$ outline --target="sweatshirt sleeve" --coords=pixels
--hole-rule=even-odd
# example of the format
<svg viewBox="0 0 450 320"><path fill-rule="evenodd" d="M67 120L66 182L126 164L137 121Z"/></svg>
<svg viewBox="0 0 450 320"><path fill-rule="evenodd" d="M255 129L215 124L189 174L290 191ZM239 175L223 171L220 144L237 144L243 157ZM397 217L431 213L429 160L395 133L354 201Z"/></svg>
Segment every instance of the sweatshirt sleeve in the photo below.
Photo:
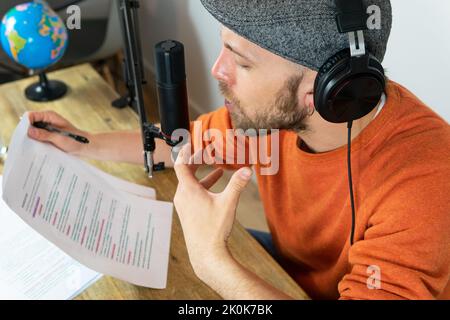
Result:
<svg viewBox="0 0 450 320"><path fill-rule="evenodd" d="M403 153L401 161L391 157L383 165L390 170L377 170L377 183L361 205L359 214L366 225L356 227L360 232L359 239L349 251L350 271L343 278L338 287L341 299L437 299L448 289L450 276L450 165L449 161L450 150L432 147L430 142L427 149L395 146L396 154ZM443 146L449 145L443 138Z"/></svg>
<svg viewBox="0 0 450 320"><path fill-rule="evenodd" d="M450 170L448 162L442 161L438 167L424 165L410 170L400 170L388 181L384 181L374 197L367 202L360 213L369 215L363 236L349 251L350 271L343 278L338 286L341 299L435 299L448 289L450 273Z"/></svg>

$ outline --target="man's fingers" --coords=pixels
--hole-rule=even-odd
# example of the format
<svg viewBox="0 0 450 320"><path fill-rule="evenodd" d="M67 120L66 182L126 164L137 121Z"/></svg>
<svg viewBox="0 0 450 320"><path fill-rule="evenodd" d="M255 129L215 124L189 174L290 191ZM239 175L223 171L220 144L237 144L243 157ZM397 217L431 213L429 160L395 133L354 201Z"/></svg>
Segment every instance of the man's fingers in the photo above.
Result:
<svg viewBox="0 0 450 320"><path fill-rule="evenodd" d="M42 129L38 129L34 127L30 126L28 130L28 136L33 139L42 142L47 142L51 143L60 148L65 144L72 143L72 142L69 138L61 136L61 135L47 131Z"/></svg>
<svg viewBox="0 0 450 320"><path fill-rule="evenodd" d="M187 144L183 146L178 153L177 158L175 161L175 165L180 165L185 164L183 165L188 165L190 161L190 146L191 145Z"/></svg>
<svg viewBox="0 0 450 320"><path fill-rule="evenodd" d="M30 126L28 130L28 135L33 139L43 142L51 142L56 134L45 130L36 128L32 126Z"/></svg>
<svg viewBox="0 0 450 320"><path fill-rule="evenodd" d="M202 164L203 152L203 150L200 150L195 153L195 154L191 156L188 162L190 170L194 175ZM189 152L190 151L190 147L186 150Z"/></svg>
<svg viewBox="0 0 450 320"><path fill-rule="evenodd" d="M223 173L224 173L222 169L216 169L206 177L201 180L200 183L204 188L208 190L214 186L223 175Z"/></svg>
<svg viewBox="0 0 450 320"><path fill-rule="evenodd" d="M191 148L190 144L186 144L180 151L177 158L175 162L174 168L175 172L180 184L182 183L195 184L199 184L193 173L189 165L191 157L190 156L190 148Z"/></svg>
<svg viewBox="0 0 450 320"><path fill-rule="evenodd" d="M69 125L69 122L61 116L55 112L53 111L44 111L42 112L29 112L28 115L29 120L30 124L32 124L38 122L45 122L57 127L64 127Z"/></svg>
<svg viewBox="0 0 450 320"><path fill-rule="evenodd" d="M237 203L243 190L245 189L249 182L253 173L251 169L246 167L241 169L234 173L229 183L223 193L223 196L227 198L227 200L234 204L238 204Z"/></svg>

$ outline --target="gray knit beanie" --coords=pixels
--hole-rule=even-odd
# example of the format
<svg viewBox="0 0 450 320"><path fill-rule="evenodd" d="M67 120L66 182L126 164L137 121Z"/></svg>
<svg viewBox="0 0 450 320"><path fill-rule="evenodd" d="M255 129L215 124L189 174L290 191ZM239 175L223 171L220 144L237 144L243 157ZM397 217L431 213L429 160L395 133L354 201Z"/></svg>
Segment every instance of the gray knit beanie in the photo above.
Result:
<svg viewBox="0 0 450 320"><path fill-rule="evenodd" d="M348 35L338 33L335 17L336 11L333 0L200 0L205 8L222 24L236 33L261 47L289 60L317 71L327 59L339 51L349 47ZM390 0L363 0L365 6L377 5L381 10L381 30L365 30L366 48L381 62L384 58L392 24L392 12Z"/></svg>

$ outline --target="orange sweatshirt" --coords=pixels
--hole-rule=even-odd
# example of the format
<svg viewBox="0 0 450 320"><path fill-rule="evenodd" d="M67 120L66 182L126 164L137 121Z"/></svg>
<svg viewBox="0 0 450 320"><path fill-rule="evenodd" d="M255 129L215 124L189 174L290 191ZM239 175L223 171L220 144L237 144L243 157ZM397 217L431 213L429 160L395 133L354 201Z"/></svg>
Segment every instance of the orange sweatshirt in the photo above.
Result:
<svg viewBox="0 0 450 320"><path fill-rule="evenodd" d="M450 126L409 91L396 83L389 82L387 90L387 102L378 117L352 142L353 183L355 188L356 218L355 244L350 248L351 211L347 172L347 147L321 154L308 153L299 148L298 136L294 132L280 131L280 166L278 174L270 176L259 175L260 164L255 165L260 192L269 226L283 267L313 299L450 299ZM203 132L213 128L224 132L232 127L228 111L224 108L201 117ZM227 169L235 169L239 166L228 165Z"/></svg>

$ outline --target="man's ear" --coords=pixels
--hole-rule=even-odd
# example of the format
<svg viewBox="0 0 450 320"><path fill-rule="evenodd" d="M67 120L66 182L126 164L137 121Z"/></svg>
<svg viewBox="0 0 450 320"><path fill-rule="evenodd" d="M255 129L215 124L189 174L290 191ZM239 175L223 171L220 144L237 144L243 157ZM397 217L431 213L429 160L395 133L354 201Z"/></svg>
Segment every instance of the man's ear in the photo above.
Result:
<svg viewBox="0 0 450 320"><path fill-rule="evenodd" d="M313 114L315 110L314 97L314 88L315 80L317 76L317 72L316 72L312 70L308 70L305 74L303 83L302 87L303 87L302 97L304 105L308 110L309 114Z"/></svg>
<svg viewBox="0 0 450 320"><path fill-rule="evenodd" d="M314 97L314 93L313 91L311 92L307 92L305 96L305 100L304 101L305 105L309 111L309 113L313 113L314 109L315 111Z"/></svg>

